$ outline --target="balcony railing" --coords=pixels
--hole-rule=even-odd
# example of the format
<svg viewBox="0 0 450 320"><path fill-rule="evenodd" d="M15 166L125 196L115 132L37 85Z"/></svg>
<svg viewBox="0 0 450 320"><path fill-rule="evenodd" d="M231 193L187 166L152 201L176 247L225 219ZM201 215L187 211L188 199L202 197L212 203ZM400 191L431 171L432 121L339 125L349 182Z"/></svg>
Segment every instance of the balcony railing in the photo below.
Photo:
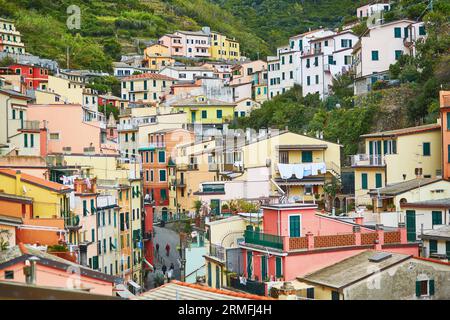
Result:
<svg viewBox="0 0 450 320"><path fill-rule="evenodd" d="M75 228L80 226L80 217L78 216L69 216L64 218L64 223L66 228Z"/></svg>
<svg viewBox="0 0 450 320"><path fill-rule="evenodd" d="M230 277L230 287L238 290L246 292L252 294L263 296L265 295L265 283L248 279L246 280L245 284L241 283L240 279L237 277L232 277L234 276Z"/></svg>
<svg viewBox="0 0 450 320"><path fill-rule="evenodd" d="M39 130L40 125L40 121L34 121L24 120L22 124L22 129L25 130Z"/></svg>
<svg viewBox="0 0 450 320"><path fill-rule="evenodd" d="M385 164L385 159L383 155L372 155L362 154L359 154L351 156L351 165L354 166L384 166Z"/></svg>
<svg viewBox="0 0 450 320"><path fill-rule="evenodd" d="M226 254L225 256L226 249L223 247L219 245L210 244L210 250L209 255L218 259L222 261L225 261L226 259Z"/></svg>
<svg viewBox="0 0 450 320"><path fill-rule="evenodd" d="M268 234L262 233L255 231L249 230L245 230L244 236L245 238L245 243L264 246L282 250L283 248L283 237L275 235Z"/></svg>

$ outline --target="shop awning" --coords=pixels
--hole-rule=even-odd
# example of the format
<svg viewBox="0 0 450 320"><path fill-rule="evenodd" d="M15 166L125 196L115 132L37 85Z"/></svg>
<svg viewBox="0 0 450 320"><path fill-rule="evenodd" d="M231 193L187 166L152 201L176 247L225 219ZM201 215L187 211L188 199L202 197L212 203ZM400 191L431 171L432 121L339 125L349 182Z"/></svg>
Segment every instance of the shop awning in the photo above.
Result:
<svg viewBox="0 0 450 320"><path fill-rule="evenodd" d="M153 271L154 271L154 269L153 265L149 262L148 261L148 260L144 258L145 259L143 259L146 265Z"/></svg>
<svg viewBox="0 0 450 320"><path fill-rule="evenodd" d="M128 284L134 287L135 289L140 290L141 288L141 286L135 282L131 280L130 281L129 279Z"/></svg>

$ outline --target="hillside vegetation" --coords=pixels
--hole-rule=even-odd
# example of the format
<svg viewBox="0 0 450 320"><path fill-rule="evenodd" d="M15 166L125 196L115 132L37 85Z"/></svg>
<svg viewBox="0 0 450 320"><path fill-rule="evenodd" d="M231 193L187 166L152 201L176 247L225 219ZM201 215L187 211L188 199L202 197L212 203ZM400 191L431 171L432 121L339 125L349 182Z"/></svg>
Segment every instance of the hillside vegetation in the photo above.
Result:
<svg viewBox="0 0 450 320"><path fill-rule="evenodd" d="M70 67L103 70L110 70L112 61L119 58L121 53L135 53L143 49L143 42L156 39L165 33L179 29L190 30L198 30L203 26L210 26L213 30L221 32L240 41L243 54L251 58L264 57L273 53L277 45L286 43L289 36L319 26L333 27L340 22L346 14L352 14L360 1L352 0L264 0L260 1L220 0L80 0L0 0L1 16L15 20L17 27L22 33L28 52L56 60L63 66L67 65L67 53L69 53ZM69 16L66 9L73 4L81 8L81 30L69 30L66 25L66 21Z"/></svg>

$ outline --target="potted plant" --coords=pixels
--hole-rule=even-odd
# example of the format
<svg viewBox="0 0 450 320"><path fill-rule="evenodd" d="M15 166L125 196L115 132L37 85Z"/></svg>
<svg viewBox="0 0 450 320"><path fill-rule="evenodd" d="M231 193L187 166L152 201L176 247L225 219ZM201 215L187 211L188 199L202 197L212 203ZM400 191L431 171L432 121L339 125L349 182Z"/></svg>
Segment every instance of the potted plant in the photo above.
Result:
<svg viewBox="0 0 450 320"><path fill-rule="evenodd" d="M387 205L387 210L390 212L394 212L395 210L395 205L392 203L391 203Z"/></svg>
<svg viewBox="0 0 450 320"><path fill-rule="evenodd" d="M222 213L230 213L230 209L228 205L229 204L224 203L221 208Z"/></svg>

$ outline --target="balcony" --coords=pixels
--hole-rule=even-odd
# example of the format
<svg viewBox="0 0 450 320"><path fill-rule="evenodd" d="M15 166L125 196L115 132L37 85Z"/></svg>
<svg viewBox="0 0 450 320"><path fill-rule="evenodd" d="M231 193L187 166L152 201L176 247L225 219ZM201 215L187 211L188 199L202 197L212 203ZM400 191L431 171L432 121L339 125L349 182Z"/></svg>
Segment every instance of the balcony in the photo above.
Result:
<svg viewBox="0 0 450 320"><path fill-rule="evenodd" d="M138 130L138 125L136 124L128 123L118 124L117 129L119 131L131 131Z"/></svg>
<svg viewBox="0 0 450 320"><path fill-rule="evenodd" d="M217 163L209 163L208 165L208 169L210 172L214 172L219 170L219 167Z"/></svg>
<svg viewBox="0 0 450 320"><path fill-rule="evenodd" d="M80 221L80 217L78 216L67 216L69 217L64 217L64 224L66 229L71 230L77 230L81 228Z"/></svg>
<svg viewBox="0 0 450 320"><path fill-rule="evenodd" d="M372 155L362 154L359 154L351 156L351 165L352 167L356 167L360 166L362 167L371 166L375 167L380 166L384 166L386 165L384 156L382 155Z"/></svg>
<svg viewBox="0 0 450 320"><path fill-rule="evenodd" d="M222 261L225 261L226 259L226 249L223 247L219 245L210 244L209 256L214 257Z"/></svg>
<svg viewBox="0 0 450 320"><path fill-rule="evenodd" d="M40 127L40 121L34 121L24 120L21 127L22 130L29 130L38 131Z"/></svg>
<svg viewBox="0 0 450 320"><path fill-rule="evenodd" d="M245 230L244 236L245 240L245 244L251 244L283 250L283 237L275 235L262 233L255 231L249 230Z"/></svg>
<svg viewBox="0 0 450 320"><path fill-rule="evenodd" d="M191 171L195 171L199 169L198 166L198 164L194 163L192 163L188 165L188 170Z"/></svg>
<svg viewBox="0 0 450 320"><path fill-rule="evenodd" d="M230 279L230 287L238 290L257 295L261 296L265 296L265 283L248 279L246 280L245 284L241 283L239 277L235 276L231 276Z"/></svg>

